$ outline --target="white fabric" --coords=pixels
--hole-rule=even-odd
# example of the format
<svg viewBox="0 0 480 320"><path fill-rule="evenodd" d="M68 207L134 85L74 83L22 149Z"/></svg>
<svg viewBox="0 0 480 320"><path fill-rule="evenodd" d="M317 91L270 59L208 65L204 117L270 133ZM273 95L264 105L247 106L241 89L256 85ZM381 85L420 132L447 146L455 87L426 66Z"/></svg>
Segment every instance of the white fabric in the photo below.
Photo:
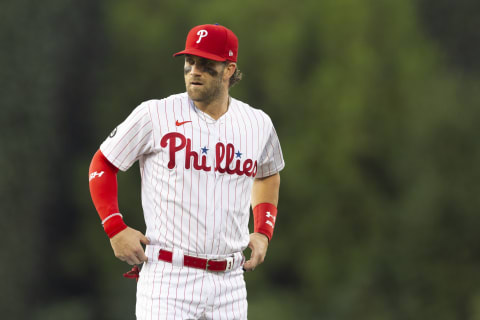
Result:
<svg viewBox="0 0 480 320"><path fill-rule="evenodd" d="M145 263L141 270L137 288L137 295L136 314L137 320L164 319L237 319L246 320L248 305L246 288L242 269L238 268L230 272L220 273L208 272L198 269L183 267L177 267L170 263L161 261Z"/></svg>
<svg viewBox="0 0 480 320"><path fill-rule="evenodd" d="M227 319L246 319L246 293L241 266L243 262L242 253L249 243L250 194L254 178L266 177L283 170L284 162L278 138L270 118L264 112L232 98L228 110L223 116L215 120L195 107L187 94L183 93L160 100L146 101L136 108L123 123L118 126L99 148L110 162L123 171L127 170L135 161L139 160L142 180L142 203L147 230L145 235L151 240L152 248L162 248L175 251L173 264L158 261L158 251L147 250L149 261L143 268L137 291L137 315L138 319L174 319L196 319L200 315L209 318L209 312L219 312L218 316ZM179 252L189 255L212 259L235 256L233 269L229 272L215 274L196 269L183 267L178 258ZM227 159L231 162L227 169Z"/></svg>
<svg viewBox="0 0 480 320"><path fill-rule="evenodd" d="M243 251L249 243L249 232L248 227L251 189L254 178L244 175L221 173L214 170L216 163L216 146L219 142L225 145L232 143L236 154L230 167L234 169L238 159L241 169L247 159L258 162L256 178L268 176L280 171L284 166L281 148L271 120L263 111L251 107L235 99L231 99L228 111L216 121L196 108L186 93L159 100L150 100L137 107L125 121L117 127L115 135L106 139L100 148L107 159L122 170L127 170L138 158L142 177L142 204L147 228L146 235L155 244L170 248L178 248L186 252L209 257ZM198 170L193 167L194 155L187 162L190 168L186 168L186 150L188 145L175 153L175 165L171 170L168 166L170 160L170 144L180 145L180 138L166 139L169 133L174 133L191 141L191 151L196 152L199 164L203 159L211 171ZM191 121L179 126L175 122Z"/></svg>
<svg viewBox="0 0 480 320"><path fill-rule="evenodd" d="M184 261L184 254L183 250L177 248L173 248L171 252L172 252L172 264L175 266L179 267L183 267Z"/></svg>

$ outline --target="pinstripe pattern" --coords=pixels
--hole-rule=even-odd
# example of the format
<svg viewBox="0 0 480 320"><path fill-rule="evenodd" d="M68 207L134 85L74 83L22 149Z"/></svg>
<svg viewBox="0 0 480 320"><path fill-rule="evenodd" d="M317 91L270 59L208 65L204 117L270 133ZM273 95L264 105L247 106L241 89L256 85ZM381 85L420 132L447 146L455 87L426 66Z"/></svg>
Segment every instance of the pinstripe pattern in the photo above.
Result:
<svg viewBox="0 0 480 320"><path fill-rule="evenodd" d="M154 245L169 249L177 248L187 254L209 258L220 258L245 249L249 241L248 225L251 187L255 177L266 177L283 169L284 163L279 141L270 118L262 111L251 107L235 99L231 99L228 111L216 121L195 107L187 94L183 93L160 100L150 100L139 105L117 129L115 135L106 139L99 149L115 166L124 171L139 159L142 181L142 204L147 228L146 235ZM217 319L246 318L246 291L241 270L218 275L214 275L189 268L178 268L160 262L146 264L138 288L137 312L139 319L156 319L168 313L168 318L181 318L188 314L194 318L200 315ZM176 126L176 121L184 123Z"/></svg>
<svg viewBox="0 0 480 320"><path fill-rule="evenodd" d="M181 268L165 262L159 261L155 263L147 263L143 266L138 283L136 315L138 320L156 319L247 319L247 312L246 289L241 268L228 273L215 273L189 268ZM157 287L178 287L178 292L174 293L163 290L156 290L150 295L149 290L153 281L157 281ZM154 275L158 273L162 274L154 280ZM171 280L165 275L171 274ZM157 267L157 272L153 270Z"/></svg>

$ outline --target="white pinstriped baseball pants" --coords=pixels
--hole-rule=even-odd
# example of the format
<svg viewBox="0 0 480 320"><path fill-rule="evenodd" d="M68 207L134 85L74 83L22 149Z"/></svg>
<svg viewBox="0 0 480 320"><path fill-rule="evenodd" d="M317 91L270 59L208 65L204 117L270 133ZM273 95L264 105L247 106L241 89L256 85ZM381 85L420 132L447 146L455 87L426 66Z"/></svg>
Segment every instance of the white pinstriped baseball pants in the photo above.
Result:
<svg viewBox="0 0 480 320"><path fill-rule="evenodd" d="M178 258L184 254L178 250L173 250L173 263L158 261L159 246L147 246L146 253L149 261L143 265L137 287L137 293L136 314L137 320L184 319L247 319L247 302L246 287L243 275L241 252L235 259L235 265L233 270L229 272L210 272L198 269L182 266L182 261Z"/></svg>

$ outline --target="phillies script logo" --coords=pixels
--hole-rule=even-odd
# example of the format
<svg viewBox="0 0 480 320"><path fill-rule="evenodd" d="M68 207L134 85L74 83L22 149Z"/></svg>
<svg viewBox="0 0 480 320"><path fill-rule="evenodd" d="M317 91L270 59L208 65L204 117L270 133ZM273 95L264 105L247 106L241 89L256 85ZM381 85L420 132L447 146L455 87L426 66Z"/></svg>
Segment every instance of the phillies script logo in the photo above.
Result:
<svg viewBox="0 0 480 320"><path fill-rule="evenodd" d="M213 169L206 164L206 156L202 155L199 159L199 154L191 149L191 139L186 138L184 135L176 132L172 132L163 136L160 142L161 147L164 148L169 147L169 157L168 168L172 170L175 166L176 153L185 149L185 168L190 170L191 162L191 158L193 158L193 167L197 170L211 171ZM235 150L234 145L230 143L226 145L220 142L218 142L215 147L216 166L213 170L223 173L242 175L244 174L249 177L255 177L257 170L257 161L253 162L253 159L247 159L241 164L240 159L237 159L234 163ZM225 164L222 166L222 161Z"/></svg>

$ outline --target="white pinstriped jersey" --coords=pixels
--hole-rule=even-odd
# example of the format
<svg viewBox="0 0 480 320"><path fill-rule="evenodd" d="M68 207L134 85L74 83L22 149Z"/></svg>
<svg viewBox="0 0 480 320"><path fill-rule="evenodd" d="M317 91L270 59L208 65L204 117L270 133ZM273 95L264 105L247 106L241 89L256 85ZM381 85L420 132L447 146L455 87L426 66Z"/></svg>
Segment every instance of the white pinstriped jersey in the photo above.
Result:
<svg viewBox="0 0 480 320"><path fill-rule="evenodd" d="M216 120L199 110L189 98L187 92L159 100L152 100L142 103L114 131L103 143L100 148L107 159L122 171L127 170L135 161L139 160L142 182L142 204L147 228L146 235L153 244L169 248L178 248L190 254L212 258L243 251L249 243L248 222L252 183L254 178L265 177L279 172L285 166L278 138L270 118L261 110L255 109L242 102L232 98L226 113Z"/></svg>

